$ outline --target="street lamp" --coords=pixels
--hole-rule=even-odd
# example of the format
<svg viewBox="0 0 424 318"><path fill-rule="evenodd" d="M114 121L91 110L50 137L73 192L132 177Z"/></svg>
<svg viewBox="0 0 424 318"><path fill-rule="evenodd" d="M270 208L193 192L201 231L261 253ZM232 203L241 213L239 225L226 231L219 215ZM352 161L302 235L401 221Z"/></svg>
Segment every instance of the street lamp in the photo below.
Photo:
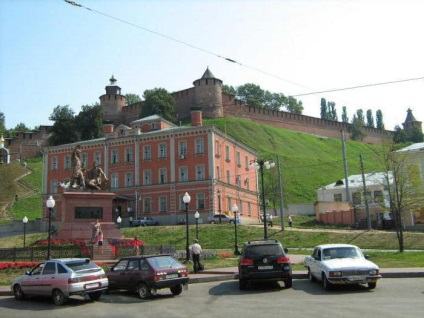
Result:
<svg viewBox="0 0 424 318"><path fill-rule="evenodd" d="M260 170L261 176L262 197L263 214L264 226L264 239L267 240L267 228L266 207L265 194L264 183L264 165L267 170L271 168L275 167L275 163L273 162L270 163L267 159L266 161L262 160L255 159L251 165L251 167L255 168Z"/></svg>
<svg viewBox="0 0 424 318"><path fill-rule="evenodd" d="M48 223L48 246L47 259L50 260L51 258L51 221L52 209L53 209L55 205L55 201L51 195L50 196L46 202L46 205L49 210Z"/></svg>
<svg viewBox="0 0 424 318"><path fill-rule="evenodd" d="M187 191L183 197L183 201L185 205L186 213L186 262L190 261L189 260L189 235L188 216L188 206L191 200L191 198Z"/></svg>
<svg viewBox="0 0 424 318"><path fill-rule="evenodd" d="M22 221L24 226L23 234L24 233L23 247L25 248L26 244L25 245L26 241L26 225L28 221L28 219L25 215Z"/></svg>
<svg viewBox="0 0 424 318"><path fill-rule="evenodd" d="M200 216L198 211L196 211L194 215L196 223L196 239L198 239L198 222L199 216Z"/></svg>
<svg viewBox="0 0 424 318"><path fill-rule="evenodd" d="M121 221L122 223L122 219L119 215L117 219L118 229L120 228Z"/></svg>
<svg viewBox="0 0 424 318"><path fill-rule="evenodd" d="M234 222L235 238L234 255L240 255L240 253L238 249L237 238L237 217L238 207L235 203L232 207L232 211L234 214Z"/></svg>

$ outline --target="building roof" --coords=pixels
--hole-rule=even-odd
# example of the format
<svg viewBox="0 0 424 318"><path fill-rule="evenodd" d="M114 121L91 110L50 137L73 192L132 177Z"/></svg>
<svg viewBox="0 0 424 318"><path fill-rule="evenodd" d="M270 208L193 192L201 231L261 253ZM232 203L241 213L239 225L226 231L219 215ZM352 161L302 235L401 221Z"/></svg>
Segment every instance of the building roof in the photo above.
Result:
<svg viewBox="0 0 424 318"><path fill-rule="evenodd" d="M409 109L407 111L407 116L405 120L405 123L409 122L413 122L417 121L414 116L413 117L412 111L413 110Z"/></svg>
<svg viewBox="0 0 424 318"><path fill-rule="evenodd" d="M366 186L382 185L386 184L386 173L382 172L374 172L372 173L364 174ZM352 175L348 177L349 183L349 188L354 188L363 187L362 173L356 175ZM344 178L343 180L339 180L321 188L318 190L327 190L345 188ZM389 183L391 184L393 181L392 173L389 171Z"/></svg>
<svg viewBox="0 0 424 318"><path fill-rule="evenodd" d="M210 68L207 68L202 77L202 79L214 79L216 78L209 69Z"/></svg>
<svg viewBox="0 0 424 318"><path fill-rule="evenodd" d="M419 151L424 150L424 142L420 142L422 143L416 143L401 149L397 151L399 152L404 152Z"/></svg>

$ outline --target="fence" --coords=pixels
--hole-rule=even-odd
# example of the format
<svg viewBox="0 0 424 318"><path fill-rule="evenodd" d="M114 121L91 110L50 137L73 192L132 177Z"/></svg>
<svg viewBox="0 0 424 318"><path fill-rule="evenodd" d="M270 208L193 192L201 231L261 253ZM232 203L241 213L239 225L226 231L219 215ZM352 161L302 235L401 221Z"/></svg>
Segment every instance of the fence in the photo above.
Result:
<svg viewBox="0 0 424 318"><path fill-rule="evenodd" d="M39 261L47 259L48 250L46 246L32 246L34 247L16 248L4 248L0 249L0 261ZM83 257L89 257L86 252L84 255L82 248L77 246L51 246L50 250L51 254L51 258L60 258Z"/></svg>

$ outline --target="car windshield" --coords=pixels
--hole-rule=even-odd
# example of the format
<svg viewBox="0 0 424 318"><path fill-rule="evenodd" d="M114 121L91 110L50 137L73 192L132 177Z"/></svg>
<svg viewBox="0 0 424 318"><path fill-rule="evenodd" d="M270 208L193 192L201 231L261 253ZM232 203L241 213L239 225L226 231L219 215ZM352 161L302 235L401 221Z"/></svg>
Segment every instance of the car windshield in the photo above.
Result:
<svg viewBox="0 0 424 318"><path fill-rule="evenodd" d="M82 259L84 260L80 260L76 261L74 260L63 263L69 268L75 272L88 271L97 271L101 268L94 263L87 259Z"/></svg>
<svg viewBox="0 0 424 318"><path fill-rule="evenodd" d="M326 259L347 258L357 258L361 257L361 256L357 249L353 247L340 247L338 248L332 248L324 249L323 254L324 252L324 258Z"/></svg>
<svg viewBox="0 0 424 318"><path fill-rule="evenodd" d="M148 261L154 269L161 269L174 268L178 267L183 266L181 263L174 258L170 256L162 256L158 257L154 257L148 258Z"/></svg>
<svg viewBox="0 0 424 318"><path fill-rule="evenodd" d="M283 255L284 253L282 247L278 244L269 244L267 245L253 245L248 247L246 251L245 256L248 258L252 258L261 257L269 255Z"/></svg>

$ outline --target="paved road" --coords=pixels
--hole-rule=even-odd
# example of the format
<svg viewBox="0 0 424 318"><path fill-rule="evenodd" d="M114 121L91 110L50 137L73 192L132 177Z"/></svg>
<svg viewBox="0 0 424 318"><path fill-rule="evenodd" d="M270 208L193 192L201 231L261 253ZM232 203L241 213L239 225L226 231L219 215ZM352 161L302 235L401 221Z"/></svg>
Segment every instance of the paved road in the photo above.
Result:
<svg viewBox="0 0 424 318"><path fill-rule="evenodd" d="M412 318L421 317L424 310L424 278L405 279L382 279L374 290L370 290L362 286L343 286L330 291L324 290L320 284L310 282L306 280L294 280L293 288L287 289L275 284L258 285L251 289L244 291L239 290L237 280L192 284L180 296L174 297L167 290L161 291L159 295L152 300L142 301L132 294L121 292L117 292L105 295L97 302L92 302L81 297L75 297L62 307L56 307L50 299L36 299L17 301L12 296L0 297L0 316L9 318L38 317L82 318L89 317L113 318L120 317L168 318L191 317L213 318L232 317L256 318L261 317L303 317L326 318L331 317L358 318L378 317L391 318L405 317Z"/></svg>

